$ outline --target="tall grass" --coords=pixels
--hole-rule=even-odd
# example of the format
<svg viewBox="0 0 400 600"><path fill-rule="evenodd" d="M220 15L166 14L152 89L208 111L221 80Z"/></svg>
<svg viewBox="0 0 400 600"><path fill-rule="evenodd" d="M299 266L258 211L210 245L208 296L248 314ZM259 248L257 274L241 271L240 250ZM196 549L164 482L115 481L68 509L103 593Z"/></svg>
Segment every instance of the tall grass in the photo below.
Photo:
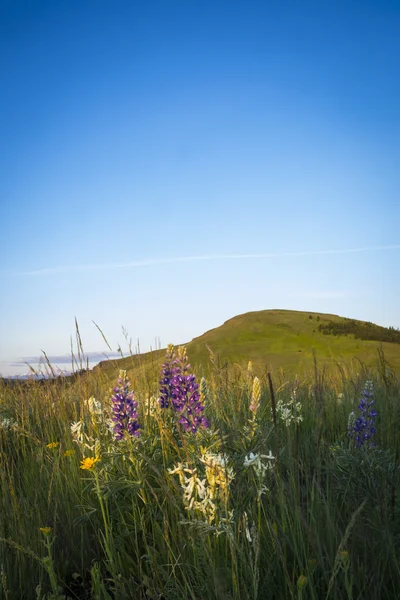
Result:
<svg viewBox="0 0 400 600"><path fill-rule="evenodd" d="M202 386L202 399L211 428L192 434L183 431L171 409L161 410L156 400L159 388L156 370L135 369L131 382L138 402L141 436L116 441L110 428L112 385L101 370L83 372L76 377L0 384L0 598L10 600L42 598L109 599L289 599L398 599L400 587L399 553L400 549L399 459L400 387L398 379L381 367L375 372L344 373L343 368L327 381L317 367L306 381L291 381L275 375L219 365L212 355L212 374ZM357 408L366 379L372 380L377 416L374 448L355 448L347 433L348 415ZM254 411L254 381L256 374L261 384L261 397ZM80 441L71 434L71 423L82 422ZM84 458L98 458L90 468L82 469ZM203 502L207 489L208 507Z"/></svg>

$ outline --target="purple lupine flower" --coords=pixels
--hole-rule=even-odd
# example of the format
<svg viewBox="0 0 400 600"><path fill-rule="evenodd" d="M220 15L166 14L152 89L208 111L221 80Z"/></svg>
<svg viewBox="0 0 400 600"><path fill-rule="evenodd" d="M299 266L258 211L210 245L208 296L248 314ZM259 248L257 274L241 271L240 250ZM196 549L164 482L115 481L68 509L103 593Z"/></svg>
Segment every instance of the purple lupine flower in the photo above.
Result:
<svg viewBox="0 0 400 600"><path fill-rule="evenodd" d="M140 433L140 427L137 418L137 408L138 404L134 399L134 393L130 387L130 383L126 375L126 371L120 369L119 377L117 383L113 390L113 395L111 399L112 403L112 420L114 423L114 434L116 440L121 440L126 432L131 436L139 437Z"/></svg>
<svg viewBox="0 0 400 600"><path fill-rule="evenodd" d="M356 447L359 448L366 444L371 447L375 445L371 439L376 432L375 425L375 420L377 413L372 407L375 401L373 397L373 385L371 381L367 381L362 391L360 401L358 408L362 414L356 419L354 415L352 426L349 427L349 435L356 443Z"/></svg>
<svg viewBox="0 0 400 600"><path fill-rule="evenodd" d="M199 385L197 384L195 375L190 373L191 366L188 362L185 348L179 348L176 355L172 345L169 345L167 349L166 360L162 367L160 383L160 407L165 408L172 406L175 411L180 414L179 422L185 431L189 432L196 433L199 427L205 428L209 428L209 421L203 414L205 408L200 401Z"/></svg>

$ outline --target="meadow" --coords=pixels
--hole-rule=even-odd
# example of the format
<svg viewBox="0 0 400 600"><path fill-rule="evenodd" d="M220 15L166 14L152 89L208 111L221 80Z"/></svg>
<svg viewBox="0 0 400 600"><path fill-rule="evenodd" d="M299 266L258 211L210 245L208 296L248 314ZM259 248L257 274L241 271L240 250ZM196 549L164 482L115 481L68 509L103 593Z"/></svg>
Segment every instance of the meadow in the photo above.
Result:
<svg viewBox="0 0 400 600"><path fill-rule="evenodd" d="M300 377L267 371L258 364L228 364L210 351L200 371L190 365L190 348L168 346L167 351L157 351L152 369L141 369L135 355L120 362L124 369L115 375L102 368L78 372L76 376L0 383L0 598L6 600L113 599L270 600L398 599L400 586L400 474L399 465L400 381L383 356L375 367L359 362L346 370L338 364L328 373L316 358L311 369Z"/></svg>
<svg viewBox="0 0 400 600"><path fill-rule="evenodd" d="M257 370L264 370L266 365L280 379L280 370L284 371L284 380L288 376L306 378L314 368L314 352L318 357L319 366L327 372L335 373L338 364L355 372L359 368L358 361L371 368L376 367L378 354L381 350L395 372L400 376L400 332L393 329L329 314L322 313L276 309L250 312L235 316L219 326L204 333L185 344L192 364L197 373L208 376L210 364L208 347L217 355L222 365L227 362L245 367L250 359ZM164 351L154 350L148 353L137 353L118 362L119 367L112 360L107 360L96 366L95 370L102 369L110 379L117 376L119 368L149 370L155 378ZM327 334L326 329L330 332L335 326L339 329L340 335ZM397 343L387 342L394 337ZM362 335L366 329L369 335Z"/></svg>

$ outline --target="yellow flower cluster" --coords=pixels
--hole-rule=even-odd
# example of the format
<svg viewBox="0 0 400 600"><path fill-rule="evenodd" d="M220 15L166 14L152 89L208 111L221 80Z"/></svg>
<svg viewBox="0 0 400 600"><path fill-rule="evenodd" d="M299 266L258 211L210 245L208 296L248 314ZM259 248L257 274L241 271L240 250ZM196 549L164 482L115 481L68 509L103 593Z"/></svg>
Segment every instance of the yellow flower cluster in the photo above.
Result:
<svg viewBox="0 0 400 600"><path fill-rule="evenodd" d="M46 445L46 447L50 449L58 448L57 447L61 444L58 442L52 442Z"/></svg>
<svg viewBox="0 0 400 600"><path fill-rule="evenodd" d="M94 458L92 457L88 457L84 459L81 462L80 468L83 470L93 470L95 464L101 460L98 457Z"/></svg>

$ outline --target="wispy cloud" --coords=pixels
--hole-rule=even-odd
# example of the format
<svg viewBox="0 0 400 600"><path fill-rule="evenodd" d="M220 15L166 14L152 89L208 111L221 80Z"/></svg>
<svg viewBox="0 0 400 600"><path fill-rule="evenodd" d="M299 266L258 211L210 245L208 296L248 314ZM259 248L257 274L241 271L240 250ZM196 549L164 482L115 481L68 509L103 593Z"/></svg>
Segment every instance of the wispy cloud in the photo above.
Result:
<svg viewBox="0 0 400 600"><path fill-rule="evenodd" d="M340 291L308 291L306 292L301 292L289 294L292 297L298 298L313 299L336 299L348 297L349 295L348 293Z"/></svg>
<svg viewBox="0 0 400 600"><path fill-rule="evenodd" d="M62 266L48 267L21 273L21 275L32 276L44 276L68 273L88 272L123 269L135 268L168 264L201 261L234 260L275 259L290 257L316 256L321 255L347 254L376 251L389 250L396 250L400 249L400 244L348 249L339 249L293 252L276 252L256 254L231 254L209 255L157 258L139 260L127 262L106 264L66 265Z"/></svg>

